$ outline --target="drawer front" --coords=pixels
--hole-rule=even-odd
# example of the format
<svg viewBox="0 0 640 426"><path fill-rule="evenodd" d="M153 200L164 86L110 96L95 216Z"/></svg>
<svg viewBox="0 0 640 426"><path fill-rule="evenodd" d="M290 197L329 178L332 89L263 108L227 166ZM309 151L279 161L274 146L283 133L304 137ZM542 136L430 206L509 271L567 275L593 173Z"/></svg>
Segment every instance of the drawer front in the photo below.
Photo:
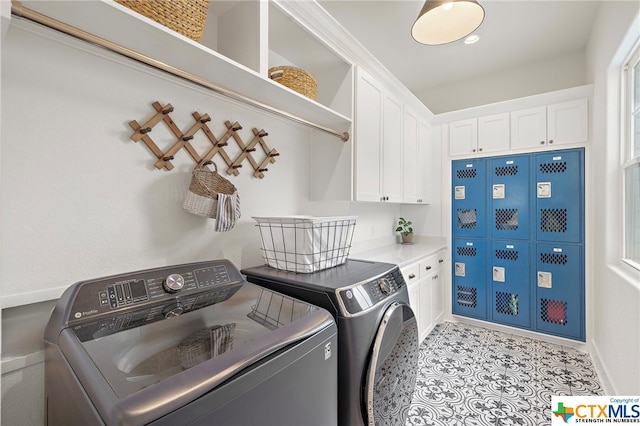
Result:
<svg viewBox="0 0 640 426"><path fill-rule="evenodd" d="M408 286L413 283L418 281L420 277L420 267L419 263L414 263L401 268L401 272Z"/></svg>
<svg viewBox="0 0 640 426"><path fill-rule="evenodd" d="M424 259L419 262L420 278L423 278L428 275L442 267L446 259L446 250L442 250Z"/></svg>

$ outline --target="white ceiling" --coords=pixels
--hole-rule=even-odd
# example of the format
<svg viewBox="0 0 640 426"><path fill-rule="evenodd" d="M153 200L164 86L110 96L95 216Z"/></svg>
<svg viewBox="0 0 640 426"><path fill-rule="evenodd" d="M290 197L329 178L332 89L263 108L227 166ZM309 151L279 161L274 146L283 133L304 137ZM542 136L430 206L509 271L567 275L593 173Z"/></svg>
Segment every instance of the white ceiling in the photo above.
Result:
<svg viewBox="0 0 640 426"><path fill-rule="evenodd" d="M556 57L584 52L600 2L580 0L478 0L485 10L485 19L476 32L481 36L480 41L472 45L466 45L461 41L439 46L425 46L414 41L410 34L411 27L424 3L420 0L317 0L325 9L408 88L429 107L433 108L423 98L430 90L469 79L543 62Z"/></svg>

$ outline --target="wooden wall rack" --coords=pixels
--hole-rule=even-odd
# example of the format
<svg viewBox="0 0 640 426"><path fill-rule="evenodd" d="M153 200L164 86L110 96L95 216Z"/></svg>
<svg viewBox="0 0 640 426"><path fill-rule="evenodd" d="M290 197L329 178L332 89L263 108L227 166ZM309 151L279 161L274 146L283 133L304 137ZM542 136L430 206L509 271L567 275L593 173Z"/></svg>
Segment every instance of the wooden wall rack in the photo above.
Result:
<svg viewBox="0 0 640 426"><path fill-rule="evenodd" d="M162 105L157 101L151 104L157 113L141 125L135 120L130 121L129 125L134 131L130 138L135 142L143 141L157 158L155 165L157 169L171 170L174 166L171 162L179 151L184 148L196 164L196 167L201 166L213 159L215 155L219 155L227 165L226 173L237 176L244 160L248 160L254 171L253 176L264 179L264 172L268 171L267 165L276 162L275 157L280 155L276 150L269 147L263 138L269 134L264 130L253 128L253 139L246 145L237 132L243 128L238 122L225 121L226 131L220 138L216 138L207 124L211 119L208 114L201 115L197 112L192 113L195 123L183 134L169 115L174 109L171 104ZM174 143L166 152L162 151L152 139L150 134L154 126L163 121L176 138ZM201 156L190 143L196 133L202 130L212 146ZM232 160L224 149L231 137L242 151ZM258 163L251 154L256 151L259 144L266 157Z"/></svg>

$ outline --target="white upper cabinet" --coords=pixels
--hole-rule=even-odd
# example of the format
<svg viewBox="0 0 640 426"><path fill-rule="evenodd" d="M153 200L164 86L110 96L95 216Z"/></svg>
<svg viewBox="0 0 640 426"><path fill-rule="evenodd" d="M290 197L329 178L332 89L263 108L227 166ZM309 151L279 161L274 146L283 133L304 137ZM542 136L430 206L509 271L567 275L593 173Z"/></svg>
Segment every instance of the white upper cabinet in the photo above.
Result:
<svg viewBox="0 0 640 426"><path fill-rule="evenodd" d="M354 123L355 128L354 135L355 147L354 200L359 201L375 201L418 204L426 202L424 173L428 168L426 164L430 161L428 146L430 142L430 128L414 109L362 68L358 68L356 74L356 107Z"/></svg>
<svg viewBox="0 0 640 426"><path fill-rule="evenodd" d="M453 122L449 124L449 130L450 156L470 155L508 150L509 146L509 114L505 113L469 119Z"/></svg>
<svg viewBox="0 0 640 426"><path fill-rule="evenodd" d="M534 108L511 112L511 149L527 149L541 147L551 147L557 145L584 143L588 142L588 100L585 98Z"/></svg>
<svg viewBox="0 0 640 426"><path fill-rule="evenodd" d="M419 204L430 204L433 200L433 191L430 190L434 187L432 182L439 182L439 177L435 176L431 179L434 167L430 167L433 158L431 126L424 120L419 120L418 129L418 168L417 172L418 188L418 193L416 202Z"/></svg>
<svg viewBox="0 0 640 426"><path fill-rule="evenodd" d="M505 150L509 148L509 113L502 113L478 118L478 151L483 152L495 152Z"/></svg>
<svg viewBox="0 0 640 426"><path fill-rule="evenodd" d="M475 154L478 149L477 118L462 120L450 123L449 126L449 151L451 156Z"/></svg>
<svg viewBox="0 0 640 426"><path fill-rule="evenodd" d="M356 76L355 127L354 135L355 141L355 168L354 191L356 201L380 201L383 199L381 181L383 169L382 148L382 122L384 91L382 85L362 69L358 69Z"/></svg>
<svg viewBox="0 0 640 426"><path fill-rule="evenodd" d="M382 157L383 171L380 177L381 183L383 200L391 202L401 202L402 198L403 178L402 174L403 160L403 104L399 99L389 93L385 93L383 97L383 113L382 118L383 136L382 140L383 144L383 153Z"/></svg>
<svg viewBox="0 0 640 426"><path fill-rule="evenodd" d="M403 124L404 128L403 143L403 165L402 170L403 188L402 201L405 203L417 203L419 198L419 186L420 180L419 159L419 120L417 114L409 108L405 108Z"/></svg>

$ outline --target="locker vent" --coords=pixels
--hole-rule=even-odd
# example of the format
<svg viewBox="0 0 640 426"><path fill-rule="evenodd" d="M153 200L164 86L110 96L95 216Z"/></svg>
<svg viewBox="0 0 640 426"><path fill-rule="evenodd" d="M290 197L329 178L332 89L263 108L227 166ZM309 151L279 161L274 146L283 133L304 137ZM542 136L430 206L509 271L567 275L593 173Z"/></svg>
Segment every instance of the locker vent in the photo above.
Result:
<svg viewBox="0 0 640 426"><path fill-rule="evenodd" d="M505 230L514 231L518 229L518 209L495 209L495 226L497 230Z"/></svg>
<svg viewBox="0 0 640 426"><path fill-rule="evenodd" d="M457 286L457 303L462 306L470 308L477 308L477 289L472 287L461 286Z"/></svg>
<svg viewBox="0 0 640 426"><path fill-rule="evenodd" d="M541 317L542 321L548 322L556 324L567 325L566 309L567 311L567 303L562 301L540 298L540 308Z"/></svg>
<svg viewBox="0 0 640 426"><path fill-rule="evenodd" d="M477 209L457 209L457 227L460 229L475 229L477 226Z"/></svg>
<svg viewBox="0 0 640 426"><path fill-rule="evenodd" d="M517 294L508 293L504 292L496 292L495 295L496 299L495 302L495 306L496 312L500 313L514 316L518 315L518 309L519 299Z"/></svg>
<svg viewBox="0 0 640 426"><path fill-rule="evenodd" d="M564 173L567 169L567 163L565 162L554 162L552 163L541 163L539 166L541 174L542 173Z"/></svg>
<svg viewBox="0 0 640 426"><path fill-rule="evenodd" d="M495 252L495 257L496 259L507 260L516 261L518 258L518 251L497 249Z"/></svg>
<svg viewBox="0 0 640 426"><path fill-rule="evenodd" d="M542 263L549 264L563 265L567 264L568 258L566 254L554 253L540 253L540 260Z"/></svg>
<svg viewBox="0 0 640 426"><path fill-rule="evenodd" d="M540 209L540 227L541 231L546 232L558 232L562 233L567 231L567 209Z"/></svg>
<svg viewBox="0 0 640 426"><path fill-rule="evenodd" d="M513 176L517 175L518 171L518 166L499 166L501 167L496 167L494 172L496 176Z"/></svg>
<svg viewBox="0 0 640 426"><path fill-rule="evenodd" d="M474 247L456 247L458 256L476 256L477 254L477 249Z"/></svg>
<svg viewBox="0 0 640 426"><path fill-rule="evenodd" d="M477 170L474 168L468 168L470 169L466 169L458 170L456 172L458 180L459 179L471 178L475 178L477 175Z"/></svg>

